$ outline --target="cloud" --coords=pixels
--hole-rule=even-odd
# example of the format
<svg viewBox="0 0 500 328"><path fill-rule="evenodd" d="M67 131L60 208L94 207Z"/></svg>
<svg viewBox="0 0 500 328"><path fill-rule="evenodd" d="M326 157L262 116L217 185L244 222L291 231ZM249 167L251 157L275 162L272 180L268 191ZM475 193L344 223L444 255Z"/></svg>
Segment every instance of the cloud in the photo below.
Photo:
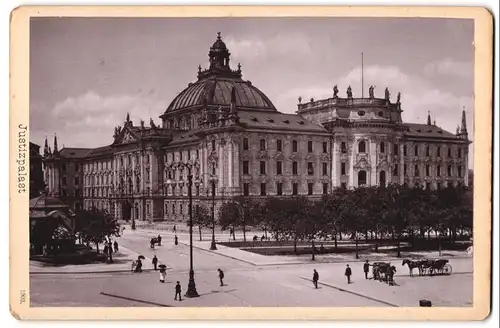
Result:
<svg viewBox="0 0 500 328"><path fill-rule="evenodd" d="M31 131L32 139L38 143L42 142L45 134L50 136L57 132L59 143L72 147L93 147L111 144L114 127L123 123L128 112L132 120L138 125L141 118L148 122L151 116L158 125L160 122L158 116L166 110L167 104L150 97L125 95L117 95L103 96L93 91L89 91L77 97L71 97L59 102L50 109L33 108L29 110L34 114L31 118Z"/></svg>
<svg viewBox="0 0 500 328"><path fill-rule="evenodd" d="M286 56L288 58L292 57L297 58L302 58L307 55L312 54L311 39L304 34L300 33L281 33L272 37L264 38L260 37L238 38L231 35L228 35L224 40L233 58L243 62L253 60L269 60L269 58Z"/></svg>
<svg viewBox="0 0 500 328"><path fill-rule="evenodd" d="M446 58L441 60L432 62L427 64L424 69L424 72L427 76L444 75L456 77L469 78L473 76L474 70L474 66L473 62L462 61L458 61L448 58Z"/></svg>

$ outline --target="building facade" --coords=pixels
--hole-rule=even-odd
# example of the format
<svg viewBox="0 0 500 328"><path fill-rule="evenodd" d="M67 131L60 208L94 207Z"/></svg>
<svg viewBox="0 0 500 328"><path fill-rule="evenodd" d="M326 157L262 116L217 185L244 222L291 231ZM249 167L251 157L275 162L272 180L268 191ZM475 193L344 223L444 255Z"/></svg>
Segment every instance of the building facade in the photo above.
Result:
<svg viewBox="0 0 500 328"><path fill-rule="evenodd" d="M36 144L29 142L30 158L30 184L29 195L30 199L37 197L45 190L45 185L43 171L43 163L42 165L43 158L40 152L40 146Z"/></svg>
<svg viewBox="0 0 500 328"><path fill-rule="evenodd" d="M194 204L212 206L212 184L215 188L216 211L223 202L235 196L242 196L260 199L269 196L305 195L312 197L319 197L337 187L352 188L363 186L384 185L393 182L421 185L425 188L439 188L449 184L468 183L468 136L464 112L460 127L455 134L446 131L431 123L430 114L426 124L403 123L401 116L402 108L399 93L396 102L391 102L388 89L384 98L375 98L371 86L369 98L353 98L350 86L344 99L340 97L336 86L332 98L304 103L299 99L297 114L286 114L278 111L267 96L250 82L242 79L241 64L234 71L230 66L230 53L219 35L209 51L209 65L207 69L198 68L197 80L177 95L160 117L162 121L157 125L151 118L148 127L142 119L138 125L131 121L128 114L123 124L115 128L113 142L109 145L94 149L64 148L58 152L56 139L53 152L48 147L44 162L49 192L58 197L78 190L80 198L73 200L87 208L96 207L110 212L120 219L183 221L187 219L189 209L188 194L190 182ZM80 169L69 170L68 163L78 164ZM66 185L60 182L66 176ZM76 182L68 185L68 179Z"/></svg>

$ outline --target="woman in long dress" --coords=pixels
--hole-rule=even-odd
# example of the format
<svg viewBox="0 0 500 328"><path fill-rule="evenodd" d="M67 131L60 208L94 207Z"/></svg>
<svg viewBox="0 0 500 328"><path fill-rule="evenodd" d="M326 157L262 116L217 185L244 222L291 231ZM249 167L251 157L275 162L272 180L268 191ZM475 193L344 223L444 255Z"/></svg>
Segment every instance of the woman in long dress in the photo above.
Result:
<svg viewBox="0 0 500 328"><path fill-rule="evenodd" d="M163 283L165 282L166 276L166 267L162 265L160 265L160 282Z"/></svg>

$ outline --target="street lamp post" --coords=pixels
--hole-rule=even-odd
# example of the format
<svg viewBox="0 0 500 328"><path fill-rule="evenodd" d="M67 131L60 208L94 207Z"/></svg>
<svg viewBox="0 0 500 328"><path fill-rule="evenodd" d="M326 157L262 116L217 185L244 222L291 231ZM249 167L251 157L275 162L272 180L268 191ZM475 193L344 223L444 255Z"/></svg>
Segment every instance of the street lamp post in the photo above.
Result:
<svg viewBox="0 0 500 328"><path fill-rule="evenodd" d="M212 218L212 241L211 243L210 250L217 250L215 239L215 191L216 187L215 184L215 180L212 180L212 210L211 208L212 214L211 212Z"/></svg>
<svg viewBox="0 0 500 328"><path fill-rule="evenodd" d="M196 286L194 278L193 259L193 230L192 195L192 180L193 178L190 165L183 163L180 164L188 169L188 189L189 207L188 212L189 210L189 218L190 222L189 226L190 240L190 262L189 279L188 288L185 296L190 298L195 297L199 297L199 294L197 293Z"/></svg>

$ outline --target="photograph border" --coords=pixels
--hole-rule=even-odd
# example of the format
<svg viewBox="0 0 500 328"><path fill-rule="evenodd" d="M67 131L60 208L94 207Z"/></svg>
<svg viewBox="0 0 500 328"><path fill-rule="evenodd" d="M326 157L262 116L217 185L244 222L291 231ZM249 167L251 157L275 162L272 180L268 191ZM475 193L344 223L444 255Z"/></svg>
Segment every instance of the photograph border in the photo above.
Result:
<svg viewBox="0 0 500 328"><path fill-rule="evenodd" d="M10 13L10 113L9 178L10 208L9 229L10 311L15 318L25 320L93 320L97 319L116 320L198 320L202 319L237 320L324 320L329 319L346 320L417 320L454 321L485 319L491 311L492 195L493 77L493 16L487 9L478 7L371 6L141 6L20 6ZM29 216L29 194L22 191L18 184L19 176L29 170L28 150L23 154L22 148L29 149L29 89L30 17L234 17L350 17L453 18L474 20L474 134L472 138L474 145L474 208L473 307L406 307L392 308L346 307L323 307L319 308L295 307L282 308L266 307L232 308L216 307L168 308L56 307L30 307L29 290L29 220L23 219Z"/></svg>

